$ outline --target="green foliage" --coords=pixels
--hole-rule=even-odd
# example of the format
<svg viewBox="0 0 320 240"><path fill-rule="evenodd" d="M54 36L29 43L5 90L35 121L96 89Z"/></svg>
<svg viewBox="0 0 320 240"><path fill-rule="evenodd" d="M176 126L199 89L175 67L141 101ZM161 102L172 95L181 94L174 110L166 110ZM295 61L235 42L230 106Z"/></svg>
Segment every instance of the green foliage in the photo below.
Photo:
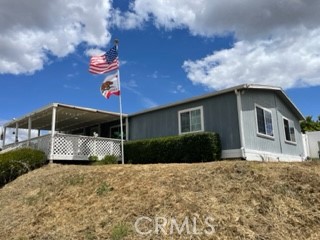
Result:
<svg viewBox="0 0 320 240"><path fill-rule="evenodd" d="M180 136L176 136L157 138L145 140L132 141L125 143L124 151L125 161L135 164L158 163L183 163L206 162L220 159L221 155L221 148L219 135L215 133L211 133L206 133L187 134Z"/></svg>
<svg viewBox="0 0 320 240"><path fill-rule="evenodd" d="M111 187L107 184L108 183L102 182L96 190L96 192L98 196L102 196L109 192L113 190L113 187Z"/></svg>
<svg viewBox="0 0 320 240"><path fill-rule="evenodd" d="M117 164L118 162L118 157L114 155L107 155L101 160L96 160L92 161L91 159L91 164L94 165L102 165Z"/></svg>
<svg viewBox="0 0 320 240"><path fill-rule="evenodd" d="M68 183L68 184L73 186L78 185L82 185L84 182L84 175L73 175L75 176L71 176L67 178L66 178L65 182Z"/></svg>
<svg viewBox="0 0 320 240"><path fill-rule="evenodd" d="M89 156L88 160L92 162L98 161L99 160L98 156L92 155L90 156Z"/></svg>
<svg viewBox="0 0 320 240"><path fill-rule="evenodd" d="M84 231L84 239L87 240L94 240L98 239L96 235L96 234L95 230L93 226L88 226Z"/></svg>
<svg viewBox="0 0 320 240"><path fill-rule="evenodd" d="M118 162L118 157L114 155L106 155L101 161L102 164L117 164Z"/></svg>
<svg viewBox="0 0 320 240"><path fill-rule="evenodd" d="M307 131L320 131L320 115L319 115L317 120L315 121L313 121L312 116L308 116L307 115L306 120L300 122L301 131L304 133Z"/></svg>
<svg viewBox="0 0 320 240"><path fill-rule="evenodd" d="M24 197L24 201L27 205L32 206L33 206L45 198L45 192L41 190L40 190L36 192L31 194L31 195L29 194Z"/></svg>
<svg viewBox="0 0 320 240"><path fill-rule="evenodd" d="M120 240L127 236L129 232L129 227L125 224L121 223L117 225L112 229L111 235L111 239L114 240Z"/></svg>
<svg viewBox="0 0 320 240"><path fill-rule="evenodd" d="M13 180L19 176L27 172L40 167L46 164L47 160L45 154L41 151L28 148L21 148L23 149L14 150L6 153L0 154L0 187Z"/></svg>

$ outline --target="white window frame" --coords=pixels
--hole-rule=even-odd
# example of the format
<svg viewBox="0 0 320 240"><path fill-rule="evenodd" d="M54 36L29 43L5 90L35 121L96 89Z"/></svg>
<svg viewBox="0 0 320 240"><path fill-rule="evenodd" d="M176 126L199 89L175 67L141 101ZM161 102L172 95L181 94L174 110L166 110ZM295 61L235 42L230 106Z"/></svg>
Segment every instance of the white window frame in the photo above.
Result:
<svg viewBox="0 0 320 240"><path fill-rule="evenodd" d="M204 130L204 121L203 106L197 106L199 107L190 108L178 111L178 121L179 135L198 132L203 132ZM181 115L182 113L195 111L196 110L200 110L200 117L201 129L196 131L191 131L191 128L189 132L181 132Z"/></svg>
<svg viewBox="0 0 320 240"><path fill-rule="evenodd" d="M275 140L274 126L273 115L271 110L261 106L257 104L255 104L255 111L256 127L256 134L259 136ZM264 117L264 121L266 133L260 133L259 131L258 116L257 112L257 108L259 108L263 110L265 112L269 112L271 115L272 132L273 135L271 135L267 134L267 131L266 120ZM265 114L264 115L265 117Z"/></svg>
<svg viewBox="0 0 320 240"><path fill-rule="evenodd" d="M296 141L297 138L296 137L296 131L294 123L291 119L284 117L282 117L282 121L283 127L284 138L285 142L290 144L294 144L298 143ZM287 120L289 125L288 128L289 126L289 130L290 140L287 140L286 137L285 127L284 120ZM290 128L293 127L294 131L294 138L295 138L293 142L291 139L291 137Z"/></svg>

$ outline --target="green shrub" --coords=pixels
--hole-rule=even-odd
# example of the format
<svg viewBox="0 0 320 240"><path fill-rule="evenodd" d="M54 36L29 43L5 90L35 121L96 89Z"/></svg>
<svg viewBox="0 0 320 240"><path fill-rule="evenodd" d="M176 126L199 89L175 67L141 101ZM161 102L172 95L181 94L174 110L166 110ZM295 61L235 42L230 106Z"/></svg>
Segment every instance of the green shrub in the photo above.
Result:
<svg viewBox="0 0 320 240"><path fill-rule="evenodd" d="M27 172L40 167L44 165L47 161L45 154L41 151L28 148L23 148L15 150L6 153L0 154L0 187L13 180L19 176Z"/></svg>
<svg viewBox="0 0 320 240"><path fill-rule="evenodd" d="M180 136L175 136L133 141L125 143L124 151L125 161L135 164L158 163L185 163L204 162L216 160L219 160L221 156L221 148L219 135L215 133L211 133L202 133L188 134Z"/></svg>
<svg viewBox="0 0 320 240"><path fill-rule="evenodd" d="M121 223L113 227L111 234L111 239L114 240L119 240L123 239L128 235L130 230L129 231L129 227L126 225L127 224Z"/></svg>
<svg viewBox="0 0 320 240"><path fill-rule="evenodd" d="M107 183L103 182L102 182L96 190L97 195L102 196L109 192L114 190L112 186L111 188Z"/></svg>
<svg viewBox="0 0 320 240"><path fill-rule="evenodd" d="M101 160L102 164L117 164L118 162L118 157L114 155L107 155Z"/></svg>
<svg viewBox="0 0 320 240"><path fill-rule="evenodd" d="M90 164L95 165L101 165L116 164L118 163L118 157L114 155L107 155L101 160L96 160L92 161L92 163ZM90 161L90 158L89 159Z"/></svg>
<svg viewBox="0 0 320 240"><path fill-rule="evenodd" d="M99 160L98 156L92 155L90 156L89 156L88 160L92 162L98 161Z"/></svg>

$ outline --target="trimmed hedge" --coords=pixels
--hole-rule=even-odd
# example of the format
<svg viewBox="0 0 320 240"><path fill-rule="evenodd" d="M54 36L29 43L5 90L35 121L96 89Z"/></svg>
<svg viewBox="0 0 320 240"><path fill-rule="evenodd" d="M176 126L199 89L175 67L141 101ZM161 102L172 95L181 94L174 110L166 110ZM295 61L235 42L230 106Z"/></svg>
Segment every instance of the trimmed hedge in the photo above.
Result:
<svg viewBox="0 0 320 240"><path fill-rule="evenodd" d="M13 180L19 176L32 170L40 167L46 164L47 160L45 154L41 151L28 148L23 148L15 150L6 153L0 154L0 187Z"/></svg>
<svg viewBox="0 0 320 240"><path fill-rule="evenodd" d="M187 135L178 136L164 137L151 139L126 142L124 146L125 163L139 164L158 163L184 163L207 162L209 161L220 160L221 154L220 136L216 133L206 132L205 133L185 134Z"/></svg>

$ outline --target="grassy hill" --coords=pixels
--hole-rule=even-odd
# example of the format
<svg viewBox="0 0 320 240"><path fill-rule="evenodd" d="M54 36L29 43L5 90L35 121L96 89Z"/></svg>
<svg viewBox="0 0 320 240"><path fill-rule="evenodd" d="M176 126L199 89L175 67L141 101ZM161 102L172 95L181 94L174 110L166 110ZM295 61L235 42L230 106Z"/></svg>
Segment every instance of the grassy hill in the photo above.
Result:
<svg viewBox="0 0 320 240"><path fill-rule="evenodd" d="M298 163L258 163L238 161L224 161L211 163L197 164L84 166L52 164L33 171L22 176L0 189L0 239L142 239L282 239L320 239L320 164L316 162ZM137 227L140 232L146 235L138 234Z"/></svg>

